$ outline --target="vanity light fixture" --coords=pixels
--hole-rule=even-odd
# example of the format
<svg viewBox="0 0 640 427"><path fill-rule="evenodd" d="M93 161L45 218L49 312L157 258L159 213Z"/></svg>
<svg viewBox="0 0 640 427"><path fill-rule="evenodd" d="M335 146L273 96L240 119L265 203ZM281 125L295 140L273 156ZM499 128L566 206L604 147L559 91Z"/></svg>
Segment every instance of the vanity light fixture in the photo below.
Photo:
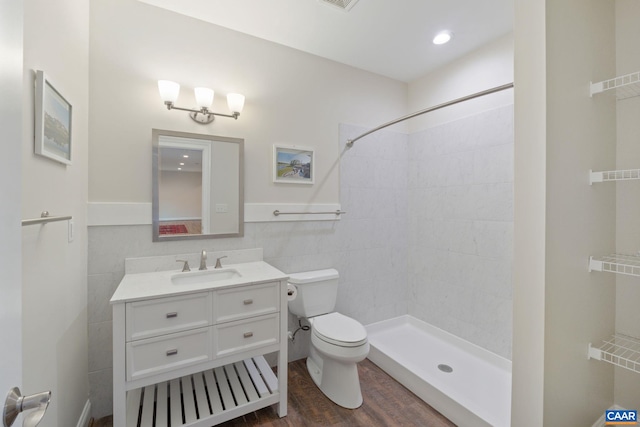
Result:
<svg viewBox="0 0 640 427"><path fill-rule="evenodd" d="M440 31L434 38L433 41L434 44L439 45L444 44L450 41L453 35L450 31Z"/></svg>
<svg viewBox="0 0 640 427"><path fill-rule="evenodd" d="M227 95L227 101L231 114L216 113L209 110L213 102L214 96L214 91L208 88L200 87L195 87L194 92L198 109L191 109L178 107L174 105L178 97L180 89L180 84L166 80L158 80L158 86L161 97L168 110L172 109L190 112L189 116L198 123L207 124L214 121L214 116L221 116L237 119L243 109L245 99L244 95L232 93Z"/></svg>

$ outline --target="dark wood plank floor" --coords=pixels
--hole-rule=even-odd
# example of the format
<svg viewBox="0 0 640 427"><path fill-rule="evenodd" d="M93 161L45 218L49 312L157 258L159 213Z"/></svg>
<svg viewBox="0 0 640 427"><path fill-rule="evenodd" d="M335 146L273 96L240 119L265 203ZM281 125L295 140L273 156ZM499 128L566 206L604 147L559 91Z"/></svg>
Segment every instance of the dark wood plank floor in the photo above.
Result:
<svg viewBox="0 0 640 427"><path fill-rule="evenodd" d="M296 427L338 426L343 427L365 426L370 427L387 426L391 427L408 426L433 427L456 427L450 421L397 382L374 364L367 359L359 364L359 372L364 402L360 408L351 410L340 407L326 398L313 382L306 369L305 359L289 363L289 378L288 415L282 418L278 417L275 405L222 424L221 427L246 427L250 426L271 427L285 426ZM94 422L93 427L112 427L111 416Z"/></svg>

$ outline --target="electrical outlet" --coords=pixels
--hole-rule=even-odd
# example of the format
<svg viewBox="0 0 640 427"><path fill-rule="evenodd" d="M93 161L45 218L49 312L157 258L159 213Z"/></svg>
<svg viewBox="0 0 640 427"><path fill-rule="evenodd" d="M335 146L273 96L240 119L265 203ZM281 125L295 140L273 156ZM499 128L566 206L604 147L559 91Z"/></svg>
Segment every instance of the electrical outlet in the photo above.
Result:
<svg viewBox="0 0 640 427"><path fill-rule="evenodd" d="M227 213L228 211L228 204L217 204L216 203L215 208L216 213Z"/></svg>

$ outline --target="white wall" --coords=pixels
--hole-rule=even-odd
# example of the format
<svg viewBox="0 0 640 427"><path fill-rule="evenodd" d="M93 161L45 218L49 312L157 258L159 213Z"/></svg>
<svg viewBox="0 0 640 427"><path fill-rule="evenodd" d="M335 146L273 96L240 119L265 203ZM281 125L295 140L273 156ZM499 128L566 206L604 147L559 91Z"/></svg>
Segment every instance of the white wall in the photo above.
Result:
<svg viewBox="0 0 640 427"><path fill-rule="evenodd" d="M55 215L73 215L75 233L73 242L68 242L67 222L58 222L40 226L23 227L22 235L24 390L29 392L52 390L52 402L40 426L76 426L88 398L87 309L87 233L86 220L88 136L88 83L89 11L87 2L80 0L69 0L52 2L44 0L30 0L24 2L24 64L23 85L24 95L22 105L24 111L22 157L22 218L36 218L44 209ZM34 69L44 70L53 84L73 106L72 131L72 165L68 166L34 154Z"/></svg>
<svg viewBox="0 0 640 427"><path fill-rule="evenodd" d="M337 139L339 122L373 126L404 114L406 110L406 84L356 69L138 2L134 0L92 0L91 5L91 134L89 199L96 202L149 202L151 198L151 128L211 134L245 139L245 202L250 203L335 203L338 199ZM218 117L212 125L203 126L192 121L185 112L167 111L158 94L157 79L169 79L183 84L178 106L192 107L194 101L192 88L201 84L216 90L215 111L227 112L225 94L236 90L246 95L245 109L238 120ZM316 149L316 185L274 185L271 179L271 150L274 143L306 145ZM111 173L117 163L120 174Z"/></svg>
<svg viewBox="0 0 640 427"><path fill-rule="evenodd" d="M8 393L12 387L22 386L22 361L21 246L20 222L21 212L21 187L16 183L21 175L21 157L22 131L22 84L23 40L23 1L0 2L0 56L2 60L2 71L0 75L0 92L4 98L0 106L0 128L3 134L3 154L0 158L0 233L2 237L0 245L0 321L3 327L0 331L0 340L3 344L4 351L0 360L0 393Z"/></svg>
<svg viewBox="0 0 640 427"><path fill-rule="evenodd" d="M512 426L538 427L543 425L544 363L545 254L546 200L546 34L545 26L546 0L516 0L515 7L514 43L515 47L514 66L515 101L514 110L515 143L514 148L514 219L513 308L512 378Z"/></svg>
<svg viewBox="0 0 640 427"><path fill-rule="evenodd" d="M409 112L414 112L481 91L513 82L513 67L514 59L513 34L507 34L452 62L410 83L408 100ZM513 90L509 89L501 92L458 104L417 117L409 121L410 132L413 133L485 111L513 104Z"/></svg>
<svg viewBox="0 0 640 427"><path fill-rule="evenodd" d="M237 233L239 229L239 212L242 195L236 190L241 188L240 181L240 176L242 172L238 172L239 162L229 162L228 159L238 159L240 155L240 145L227 143L217 141L213 141L212 146L211 189L212 188L210 204L211 229L213 233ZM227 212L216 212L216 206L218 204L227 206Z"/></svg>
<svg viewBox="0 0 640 427"><path fill-rule="evenodd" d="M640 71L640 27L638 23L640 16L640 2L632 0L616 0L616 76ZM637 182L620 182L615 186L616 196L616 253L637 253L640 248L640 220L637 214L640 208L640 187ZM616 169L636 169L640 163L640 146L637 141L640 130L640 96L616 102L617 118L617 146ZM635 277L616 276L616 332L640 338L640 313L637 309L637 304L640 299L640 281ZM638 375L621 368L615 368L615 403L623 407L633 409L637 408L640 400L640 383Z"/></svg>
<svg viewBox="0 0 640 427"><path fill-rule="evenodd" d="M613 381L612 366L586 359L586 347L589 342L596 342L614 332L615 278L611 275L588 272L587 264L590 255L611 253L615 247L615 190L609 186L589 186L587 180L589 169L606 169L615 166L615 101L609 96L589 97L589 82L609 78L615 74L615 26L614 3L595 0L547 1L547 46L547 98L546 233L544 425L592 425L613 402Z"/></svg>
<svg viewBox="0 0 640 427"><path fill-rule="evenodd" d="M175 171L161 170L159 174L159 217L160 221L170 221L178 219L199 219L202 215L202 172L197 172Z"/></svg>

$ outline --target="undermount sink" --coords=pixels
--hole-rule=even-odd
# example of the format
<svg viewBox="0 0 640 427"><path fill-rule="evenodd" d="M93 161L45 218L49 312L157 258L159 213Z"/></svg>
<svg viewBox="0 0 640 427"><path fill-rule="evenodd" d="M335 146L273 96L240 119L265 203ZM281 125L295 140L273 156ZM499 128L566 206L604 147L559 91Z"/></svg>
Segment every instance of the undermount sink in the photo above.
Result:
<svg viewBox="0 0 640 427"><path fill-rule="evenodd" d="M175 285L189 285L206 283L226 280L243 277L235 268L225 268L223 269L217 269L189 272L185 272L174 274L171 278L171 282Z"/></svg>

